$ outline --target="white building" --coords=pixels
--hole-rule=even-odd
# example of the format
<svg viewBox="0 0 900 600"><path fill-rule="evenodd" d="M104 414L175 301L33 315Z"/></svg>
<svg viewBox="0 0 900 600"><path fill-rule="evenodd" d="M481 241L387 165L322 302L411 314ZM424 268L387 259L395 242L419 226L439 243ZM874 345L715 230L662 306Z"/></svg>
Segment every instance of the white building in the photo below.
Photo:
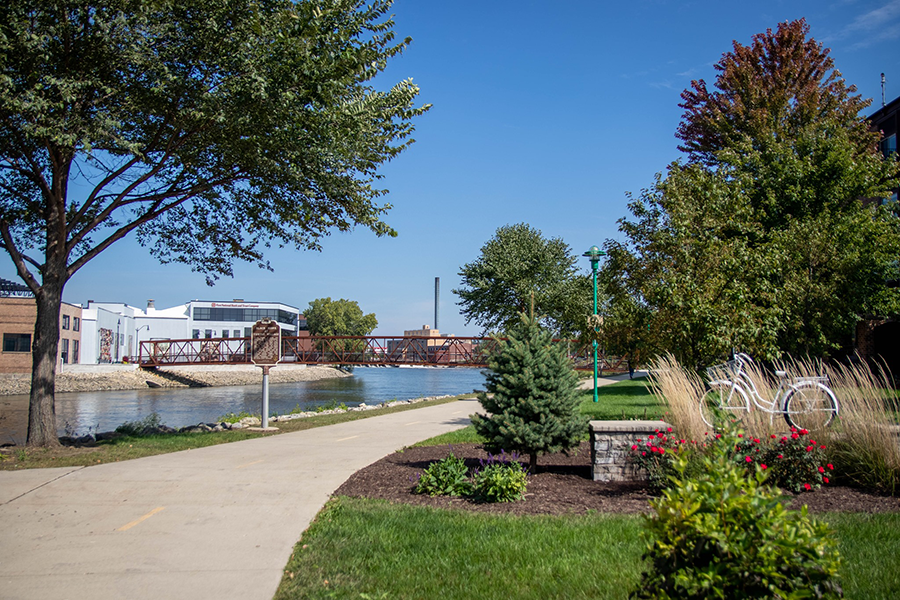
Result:
<svg viewBox="0 0 900 600"><path fill-rule="evenodd" d="M283 303L234 301L227 302L194 300L168 309L156 309L153 300L148 300L146 311L123 303L89 302L83 313L81 364L134 361L139 356L141 341L197 339L208 338L249 337L253 324L264 317L278 322L284 336L295 336L306 329L306 322L298 308Z"/></svg>

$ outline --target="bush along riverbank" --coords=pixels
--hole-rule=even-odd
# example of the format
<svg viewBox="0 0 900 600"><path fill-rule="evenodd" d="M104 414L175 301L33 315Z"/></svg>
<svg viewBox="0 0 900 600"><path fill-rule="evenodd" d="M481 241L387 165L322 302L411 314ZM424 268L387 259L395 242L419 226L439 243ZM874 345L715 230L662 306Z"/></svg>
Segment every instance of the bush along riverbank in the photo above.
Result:
<svg viewBox="0 0 900 600"><path fill-rule="evenodd" d="M238 414L230 413L221 416L216 422L204 423L177 428L170 427L162 423L156 412L140 420L123 423L115 431L92 434L63 436L59 438L62 445L80 447L93 445L106 440L112 440L126 436L133 437L146 437L159 435L205 433L258 428L262 424L260 415L243 412ZM364 412L454 398L455 396L444 395L404 400L392 400L377 404L362 403L351 407L333 402L313 410L304 410L297 406L292 412L282 415L271 415L268 420L269 425L276 427L287 422L314 417L357 412Z"/></svg>

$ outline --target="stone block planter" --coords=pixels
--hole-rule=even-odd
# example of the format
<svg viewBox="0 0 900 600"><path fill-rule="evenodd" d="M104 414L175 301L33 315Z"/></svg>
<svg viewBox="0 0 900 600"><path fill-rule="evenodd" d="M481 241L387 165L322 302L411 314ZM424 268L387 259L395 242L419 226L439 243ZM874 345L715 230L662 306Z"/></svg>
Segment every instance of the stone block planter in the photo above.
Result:
<svg viewBox="0 0 900 600"><path fill-rule="evenodd" d="M664 431L672 425L660 420L636 420L634 421L590 421L589 426L591 445L593 480L608 482L638 482L647 480L647 473L628 460L632 445L640 443L638 439L646 443L648 436L658 430Z"/></svg>

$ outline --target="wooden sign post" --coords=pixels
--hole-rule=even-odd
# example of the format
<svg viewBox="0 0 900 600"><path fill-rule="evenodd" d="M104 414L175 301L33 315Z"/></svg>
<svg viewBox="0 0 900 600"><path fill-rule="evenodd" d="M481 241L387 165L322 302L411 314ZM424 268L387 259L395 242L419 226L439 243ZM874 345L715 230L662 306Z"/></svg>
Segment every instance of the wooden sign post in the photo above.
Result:
<svg viewBox="0 0 900 600"><path fill-rule="evenodd" d="M281 329L277 322L266 318L256 322L252 328L251 337L251 361L256 365L261 367L263 371L262 407L261 420L262 429L268 428L269 397L268 390L268 381L269 369L279 363L281 359Z"/></svg>

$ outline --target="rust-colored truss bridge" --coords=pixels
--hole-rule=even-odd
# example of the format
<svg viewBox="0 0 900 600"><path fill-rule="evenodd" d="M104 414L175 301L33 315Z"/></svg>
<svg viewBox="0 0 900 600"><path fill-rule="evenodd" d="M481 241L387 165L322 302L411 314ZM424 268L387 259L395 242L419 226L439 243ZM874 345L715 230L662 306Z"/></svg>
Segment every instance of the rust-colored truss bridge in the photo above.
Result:
<svg viewBox="0 0 900 600"><path fill-rule="evenodd" d="M416 366L471 367L486 368L487 356L497 347L494 338L468 337L360 336L308 336L292 337L284 336L282 340L281 363L321 365ZM165 366L251 364L250 347L251 337L144 341L140 343L139 366L146 368ZM555 340L567 346L569 355L578 370L593 370L593 347L566 340ZM602 354L597 357L601 371L627 371L626 359L608 357Z"/></svg>

